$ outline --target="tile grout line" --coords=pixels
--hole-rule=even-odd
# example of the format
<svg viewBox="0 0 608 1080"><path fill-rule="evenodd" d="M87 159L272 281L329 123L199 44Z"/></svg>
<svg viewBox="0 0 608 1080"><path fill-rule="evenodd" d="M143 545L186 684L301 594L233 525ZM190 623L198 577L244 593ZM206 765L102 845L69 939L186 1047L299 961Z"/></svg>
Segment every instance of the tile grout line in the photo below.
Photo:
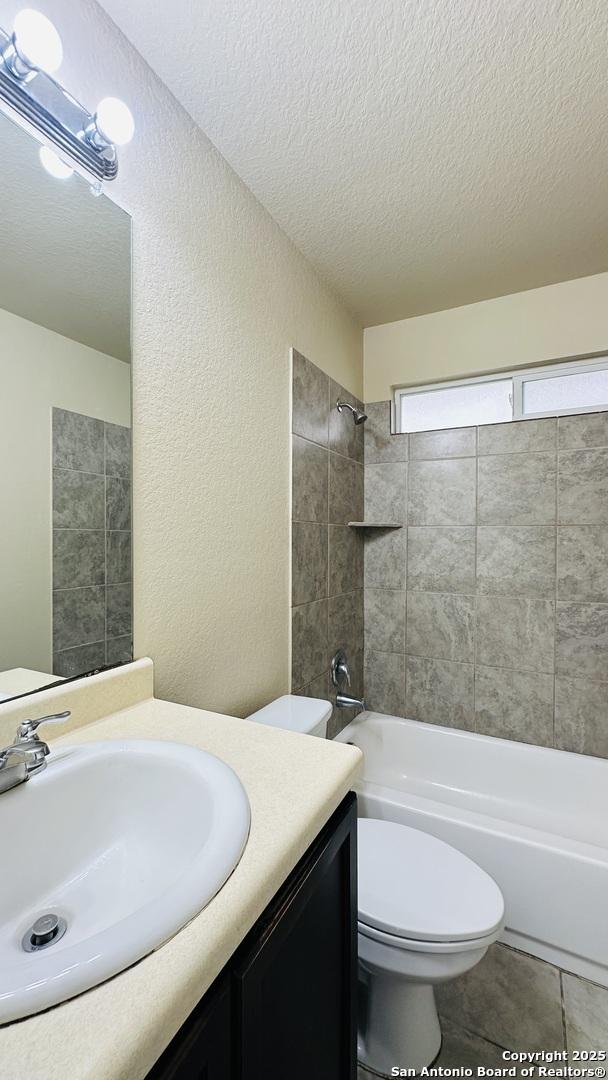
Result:
<svg viewBox="0 0 608 1080"><path fill-rule="evenodd" d="M107 476L108 478L122 481L126 484L130 484L130 477L117 473L98 473L82 469L75 469L64 466L53 465L53 470L57 472L73 474L80 476L93 477L99 479L103 479Z"/></svg>
<svg viewBox="0 0 608 1080"><path fill-rule="evenodd" d="M498 671L506 671L530 676L541 675L552 677L554 672L535 669L492 664L477 664L479 670ZM415 658L452 664L470 668L474 667L474 660L459 660L443 656L431 656L425 653L418 653L410 651L407 655ZM370 649L370 652L401 656L402 652L375 647ZM602 686L608 684L608 680L587 679L595 685Z"/></svg>
<svg viewBox="0 0 608 1080"><path fill-rule="evenodd" d="M83 585L69 586L61 588L53 588L52 593L62 593L82 591L93 589L100 589L105 588L103 582L98 582L87 585ZM120 585L129 584L129 579L125 579L121 581L113 583L112 584Z"/></svg>
<svg viewBox="0 0 608 1080"><path fill-rule="evenodd" d="M344 459L355 463L362 466L365 464L364 460L352 456L335 449L328 444L326 445L319 443L314 440L302 435L297 432L292 431L291 433L292 437L298 438L310 445L325 451L329 454L333 453L337 456Z"/></svg>
<svg viewBox="0 0 608 1080"><path fill-rule="evenodd" d="M98 639L88 640L82 643L65 647L56 651L55 655L59 656L67 653L71 653L83 648L87 648L94 645L103 645L105 641L104 637ZM130 634L121 633L121 634L113 636L108 640L115 641L130 638Z"/></svg>
<svg viewBox="0 0 608 1080"><path fill-rule="evenodd" d="M480 592L477 596L481 599L510 600L523 600L532 603L555 604L553 589L550 596L531 596L523 594L509 594L493 592ZM408 591L421 595L432 595L456 597L466 597L474 600L476 596L475 592L460 592L443 590L423 589L417 589L413 588ZM608 601L577 600L557 600L557 606L595 607L608 608ZM373 591L396 592L404 591L402 589L375 585L370 587Z"/></svg>
<svg viewBox="0 0 608 1080"><path fill-rule="evenodd" d="M57 651L54 655L61 655L69 652L73 652L79 649L93 645L97 645L104 644L104 639L102 638L80 644L73 646L68 646L65 648Z"/></svg>
<svg viewBox="0 0 608 1080"><path fill-rule="evenodd" d="M566 1018L566 1011L563 976L565 971L558 968L559 972L560 998L563 1046L568 1051L567 1025Z"/></svg>

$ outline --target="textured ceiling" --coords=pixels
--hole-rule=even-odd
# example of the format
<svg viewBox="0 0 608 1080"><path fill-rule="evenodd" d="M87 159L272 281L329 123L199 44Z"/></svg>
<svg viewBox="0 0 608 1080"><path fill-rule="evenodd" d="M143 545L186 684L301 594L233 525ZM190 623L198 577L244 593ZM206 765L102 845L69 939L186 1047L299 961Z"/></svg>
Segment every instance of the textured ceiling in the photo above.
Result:
<svg viewBox="0 0 608 1080"><path fill-rule="evenodd" d="M81 343L127 362L130 358L130 302L131 298L130 217L106 197L93 198L87 184L75 175L67 181L54 180L42 168L38 156L39 144L4 116L0 114L0 209L2 217L0 248L0 307Z"/></svg>
<svg viewBox="0 0 608 1080"><path fill-rule="evenodd" d="M149 0L102 0L105 8L288 234L366 326L598 272L608 267L608 5L605 0L364 0L174 0L151 11Z"/></svg>

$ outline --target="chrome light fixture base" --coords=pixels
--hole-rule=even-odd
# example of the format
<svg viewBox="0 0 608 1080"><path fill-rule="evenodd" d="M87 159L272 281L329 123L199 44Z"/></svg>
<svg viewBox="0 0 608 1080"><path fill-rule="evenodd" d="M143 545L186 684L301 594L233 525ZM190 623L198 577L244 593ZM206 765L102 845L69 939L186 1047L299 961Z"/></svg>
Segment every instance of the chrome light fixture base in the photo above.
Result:
<svg viewBox="0 0 608 1080"><path fill-rule="evenodd" d="M14 37L0 28L0 110L31 134L40 142L56 152L59 156L98 190L103 182L114 180L118 172L118 158L116 146L101 137L96 126L94 114L90 113L51 76L41 70L29 67L20 56Z"/></svg>

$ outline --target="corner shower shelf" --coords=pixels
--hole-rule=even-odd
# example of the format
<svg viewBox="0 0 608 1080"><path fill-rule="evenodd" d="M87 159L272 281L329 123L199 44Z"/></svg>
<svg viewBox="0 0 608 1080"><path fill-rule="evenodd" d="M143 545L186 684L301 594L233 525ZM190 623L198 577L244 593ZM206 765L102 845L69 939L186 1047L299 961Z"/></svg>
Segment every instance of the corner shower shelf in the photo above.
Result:
<svg viewBox="0 0 608 1080"><path fill-rule="evenodd" d="M404 526L402 523L392 522L377 522L355 521L349 521L348 524L349 527L365 529L400 529Z"/></svg>

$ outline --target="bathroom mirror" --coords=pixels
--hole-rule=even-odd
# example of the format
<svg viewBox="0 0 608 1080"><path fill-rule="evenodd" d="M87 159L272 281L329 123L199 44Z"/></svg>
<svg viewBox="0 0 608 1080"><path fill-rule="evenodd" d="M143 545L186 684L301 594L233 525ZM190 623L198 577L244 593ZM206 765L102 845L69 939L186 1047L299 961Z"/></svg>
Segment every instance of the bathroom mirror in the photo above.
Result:
<svg viewBox="0 0 608 1080"><path fill-rule="evenodd" d="M130 286L131 276L131 225L129 216L104 195L95 198L86 182L75 174L61 181L43 169L37 141L0 114L0 183L2 218L0 266L0 700L26 693L52 682L129 660L132 655Z"/></svg>

